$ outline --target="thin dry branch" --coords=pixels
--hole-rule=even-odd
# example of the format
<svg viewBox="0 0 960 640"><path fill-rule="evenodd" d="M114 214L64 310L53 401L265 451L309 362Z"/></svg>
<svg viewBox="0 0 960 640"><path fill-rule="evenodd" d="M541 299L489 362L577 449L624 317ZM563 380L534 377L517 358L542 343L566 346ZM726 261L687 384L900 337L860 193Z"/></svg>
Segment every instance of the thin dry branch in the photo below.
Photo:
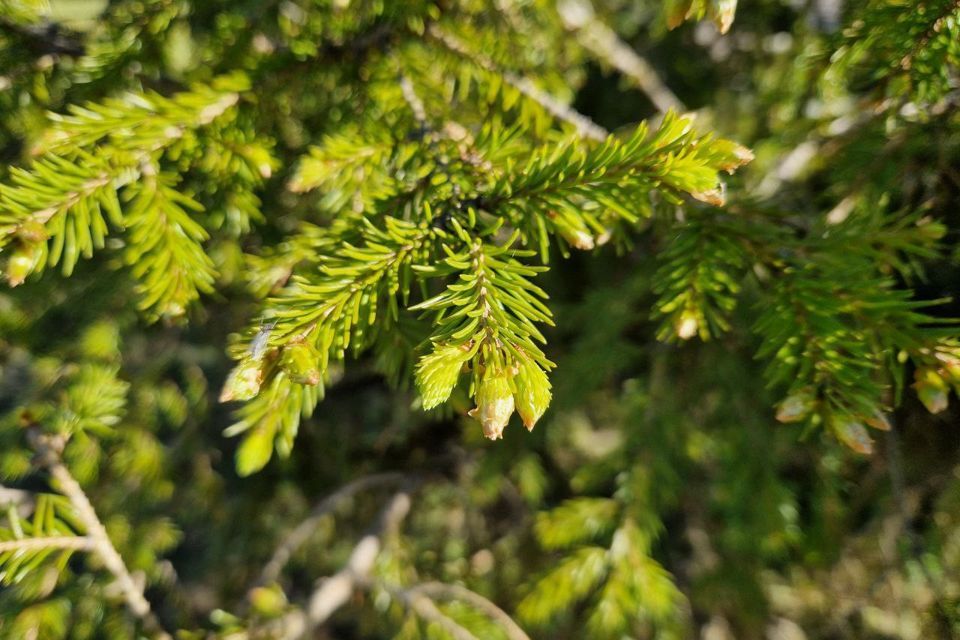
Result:
<svg viewBox="0 0 960 640"><path fill-rule="evenodd" d="M411 504L410 492L406 489L396 492L383 509L377 521L356 544L345 566L333 576L320 580L316 589L311 595L305 609L293 611L282 618L273 628L282 638L292 640L306 637L323 624L339 609L347 603L355 591L367 583L383 546L383 538L391 532L396 531L409 512Z"/></svg>
<svg viewBox="0 0 960 640"><path fill-rule="evenodd" d="M89 536L50 536L48 537L35 537L3 541L0 541L0 553L22 550L57 549L64 549L88 551L93 548L94 542Z"/></svg>
<svg viewBox="0 0 960 640"><path fill-rule="evenodd" d="M368 489L399 484L408 477L403 474L397 473L382 473L363 477L346 484L325 498L314 507L309 516L285 536L262 571L258 580L261 585L275 581L293 553L304 544L319 524L323 517L335 509L343 502Z"/></svg>
<svg viewBox="0 0 960 640"><path fill-rule="evenodd" d="M470 605L483 613L500 625L510 640L530 640L529 637L509 615L492 601L477 593L459 585L436 582L427 582L410 587L407 591L422 594L435 600L443 599L460 601Z"/></svg>
<svg viewBox="0 0 960 640"><path fill-rule="evenodd" d="M404 98L411 110L417 123L422 127L427 128L427 119L426 110L424 104L416 92L412 81L408 75L402 74L400 78L400 84L402 93Z"/></svg>
<svg viewBox="0 0 960 640"><path fill-rule="evenodd" d="M440 611L432 599L418 589L386 588L390 594L423 620L436 624L449 634L456 640L478 640L473 634Z"/></svg>
<svg viewBox="0 0 960 640"><path fill-rule="evenodd" d="M144 629L159 640L172 640L172 636L162 628L143 592L143 588L132 576L110 539L103 525L82 488L62 462L61 455L65 442L64 437L47 435L32 429L28 434L31 444L37 453L37 462L49 472L59 490L70 502L76 512L78 518L86 530L91 552L96 554L115 581L129 610L142 621Z"/></svg>
<svg viewBox="0 0 960 640"><path fill-rule="evenodd" d="M670 110L685 111L686 107L682 102L664 82L651 64L620 38L608 25L596 18L592 3L588 0L566 0L558 5L558 10L566 28L574 32L580 44L602 62L614 67L632 81L645 93L660 112L664 113Z"/></svg>
<svg viewBox="0 0 960 640"><path fill-rule="evenodd" d="M35 502L35 497L33 493L24 490L11 488L0 485L0 508L8 506L13 506L21 515L32 513Z"/></svg>
<svg viewBox="0 0 960 640"><path fill-rule="evenodd" d="M562 102L552 95L540 89L529 79L499 68L491 59L481 54L470 51L468 47L455 36L447 32L433 23L428 29L428 34L448 50L487 71L501 76L506 83L512 86L522 94L540 105L556 118L573 126L582 137L602 142L609 136L609 132L589 118Z"/></svg>

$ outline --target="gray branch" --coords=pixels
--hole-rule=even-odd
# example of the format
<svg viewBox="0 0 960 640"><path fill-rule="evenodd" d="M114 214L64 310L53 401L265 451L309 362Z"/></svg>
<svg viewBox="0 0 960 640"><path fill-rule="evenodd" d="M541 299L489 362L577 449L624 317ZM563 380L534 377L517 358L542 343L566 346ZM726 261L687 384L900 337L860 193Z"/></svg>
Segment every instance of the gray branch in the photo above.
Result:
<svg viewBox="0 0 960 640"><path fill-rule="evenodd" d="M30 551L46 549L57 549L87 551L93 549L93 540L86 536L49 536L47 537L35 537L0 541L0 553L11 551L26 550Z"/></svg>
<svg viewBox="0 0 960 640"><path fill-rule="evenodd" d="M18 513L22 515L27 515L33 511L35 500L34 494L28 491L10 488L0 485L0 508L8 506L12 506L17 509Z"/></svg>
<svg viewBox="0 0 960 640"><path fill-rule="evenodd" d="M423 127L427 127L427 119L426 110L424 104L418 95L409 76L402 74L400 78L400 84L402 93L404 98L411 110L417 123Z"/></svg>
<svg viewBox="0 0 960 640"><path fill-rule="evenodd" d="M407 591L421 594L435 600L443 599L460 601L470 605L483 613L501 626L510 640L531 640L524 631L507 613L494 603L480 594L459 585L436 582L427 582L410 587Z"/></svg>
<svg viewBox="0 0 960 640"><path fill-rule="evenodd" d="M306 637L330 618L334 613L348 602L353 593L368 583L376 561L383 547L383 537L388 533L397 529L410 510L411 500L408 490L404 489L394 494L381 512L377 521L356 544L345 566L333 576L321 580L309 599L305 609L292 611L278 622L280 637L292 640Z"/></svg>
<svg viewBox="0 0 960 640"><path fill-rule="evenodd" d="M314 507L308 517L285 536L262 571L258 580L258 584L264 585L275 581L290 558L309 538L324 517L335 509L343 502L368 489L398 484L408 477L399 473L382 473L363 477L346 484L325 498Z"/></svg>
<svg viewBox="0 0 960 640"><path fill-rule="evenodd" d="M39 464L48 470L58 489L69 500L86 531L89 542L89 550L98 556L107 570L113 577L122 594L128 609L142 621L145 630L159 640L173 640L161 626L143 592L143 588L132 576L110 539L103 525L82 488L62 462L61 455L66 440L62 437L43 434L37 430L31 430L28 435L31 444L36 452Z"/></svg>
<svg viewBox="0 0 960 640"><path fill-rule="evenodd" d="M384 587L388 592L423 620L437 624L456 640L478 640L472 633L444 614L428 596L417 588L406 589L394 587Z"/></svg>
<svg viewBox="0 0 960 640"><path fill-rule="evenodd" d="M564 0L557 7L566 28L574 32L582 46L593 54L601 61L617 69L636 84L648 97L661 113L670 110L685 111L686 107L663 81L651 64L628 45L608 26L597 18L590 0Z"/></svg>
<svg viewBox="0 0 960 640"><path fill-rule="evenodd" d="M554 117L573 126L582 137L598 141L605 141L610 133L589 118L535 85L530 79L499 68L491 59L479 53L471 52L467 46L453 35L434 24L428 28L428 34L448 50L457 55L472 62L484 70L501 76L504 82L512 86L522 94L540 105Z"/></svg>

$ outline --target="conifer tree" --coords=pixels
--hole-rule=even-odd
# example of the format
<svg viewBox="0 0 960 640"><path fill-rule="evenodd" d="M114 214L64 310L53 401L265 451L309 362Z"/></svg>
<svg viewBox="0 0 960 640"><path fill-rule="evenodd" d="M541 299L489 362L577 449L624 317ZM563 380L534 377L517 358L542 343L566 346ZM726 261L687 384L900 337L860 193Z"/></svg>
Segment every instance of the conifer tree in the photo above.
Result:
<svg viewBox="0 0 960 640"><path fill-rule="evenodd" d="M949 249L960 185L953 167L960 158L960 5L955 1L815 3L804 9L761 0L735 22L736 0L640 3L534 0L195 2L184 0L120 0L69 14L68 1L0 0L0 263L8 288L0 296L0 583L0 638L300 638L335 629L356 638L590 638L773 637L775 625L805 626L811 637L829 637L812 604L782 605L775 593L800 592L805 580L829 594L831 577L799 575L811 567L837 573L869 514L842 501L855 473L889 472L891 494L863 494L907 523L928 503L936 512L896 568L933 596L911 600L922 636L869 615L835 622L843 637L893 628L900 638L960 634L957 535L955 466L930 452L934 480L904 477L900 420L950 414L950 394L960 391L960 343L943 274L957 275ZM645 95L627 115L593 95L616 89L610 72ZM882 611L864 586L862 606Z"/></svg>

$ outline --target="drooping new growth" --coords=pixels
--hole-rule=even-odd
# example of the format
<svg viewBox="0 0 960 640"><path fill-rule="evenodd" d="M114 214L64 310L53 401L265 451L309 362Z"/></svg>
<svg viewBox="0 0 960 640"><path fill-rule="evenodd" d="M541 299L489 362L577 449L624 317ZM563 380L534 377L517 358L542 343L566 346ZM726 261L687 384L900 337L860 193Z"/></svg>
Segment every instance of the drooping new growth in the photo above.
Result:
<svg viewBox="0 0 960 640"><path fill-rule="evenodd" d="M751 157L748 151L730 142L694 133L691 119L669 113L652 133L643 124L625 138L610 136L600 144L574 136L539 145L519 123L505 130L486 123L474 135L456 121L419 122L411 108L409 134L422 130L426 152L414 155L408 135L380 141L333 139L303 160L291 186L299 193L346 176L357 197L342 203L337 222L314 240L314 253L263 311L274 323L263 355L245 348L223 394L226 399L249 399L233 432L248 431L255 442L291 441L301 414L312 411L332 364L369 349L383 357L411 358L411 353L395 354L394 336L406 318L426 318L429 332L414 370L425 410L442 404L463 379L475 401L474 415L488 438L499 439L515 410L530 430L550 404L550 385L546 372L553 366L540 347L545 341L538 325L553 324L544 291L533 282L547 267L552 242L566 249L590 250L613 237L628 238L631 226L650 217L658 203L682 204L684 196L721 206L723 188L718 173L731 172ZM265 462L262 444L241 449L241 468L250 470ZM363 185L352 183L362 171ZM255 449L261 457L247 457Z"/></svg>
<svg viewBox="0 0 960 640"><path fill-rule="evenodd" d="M0 189L0 242L7 281L13 286L55 264L70 275L80 259L105 248L133 277L140 308L149 320L182 318L200 297L218 290L221 267L233 268L259 302L256 318L229 349L236 362L219 399L244 402L228 434L245 434L237 462L243 474L262 468L274 451L289 454L302 417L310 415L347 358L366 353L393 383L415 380L425 410L470 397L485 436L499 439L514 413L531 430L551 403L550 362L543 329L554 321L540 277L552 255L628 244L650 230L662 265L651 283L662 340L709 339L732 328L730 315L748 284L757 291L761 309L755 324L770 383L787 391L777 415L782 421L821 424L857 450L869 450L865 426L877 426L901 390L904 361L917 365L915 389L930 410L941 410L956 376L957 345L890 274L908 277L913 258L932 256L943 227L918 215L901 222L859 214L807 224L799 234L749 201L726 208L722 175L753 159L750 151L732 142L693 132L693 118L666 112L657 125L611 134L567 105L566 83L532 61L514 65L498 34L521 20L559 19L554 9L526 16L506 10L488 30L471 26L470 10L417 2L388 7L372 2L317 26L279 21L291 70L320 55L339 61L312 99L334 114L321 132L291 131L259 88L275 46L266 36L251 41L252 72L234 72L165 96L153 91L130 93L54 114L27 167L13 170ZM856 74L858 60L892 49L900 63L881 78L884 92L905 82L916 100L942 97L950 82L930 69L956 59L955 46L924 46L956 30L955 3L942 2L896 17L915 38L905 44L893 38L883 3L870 3L864 23L845 34L834 65L822 75L826 91L836 74ZM289 177L276 226L282 241L252 247L244 257L216 252L218 239L241 237L264 218L257 191L279 170ZM677 0L667 7L667 25L709 16L723 32L731 27L736 2ZM586 49L602 57L616 51L589 37L607 34L586 2L566 2L562 22L588 40ZM86 79L106 72L120 52L98 52L79 66ZM272 156L273 137L288 139L299 159L282 168ZM836 263L839 242L845 239L844 259ZM158 25L171 17L158 10Z"/></svg>

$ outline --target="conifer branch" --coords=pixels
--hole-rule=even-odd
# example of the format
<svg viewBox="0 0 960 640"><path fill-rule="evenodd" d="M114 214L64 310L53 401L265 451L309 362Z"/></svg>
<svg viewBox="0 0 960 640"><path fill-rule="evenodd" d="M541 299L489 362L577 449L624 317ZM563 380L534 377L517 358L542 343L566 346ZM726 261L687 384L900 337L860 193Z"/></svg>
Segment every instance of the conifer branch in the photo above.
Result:
<svg viewBox="0 0 960 640"><path fill-rule="evenodd" d="M6 265L7 282L16 287L30 274L62 262L63 274L70 275L80 257L91 257L94 250L102 248L110 227L129 230L127 256L142 296L141 307L154 319L163 316L179 316L200 293L212 291L214 268L199 243L207 238L206 231L186 213L202 210L199 204L173 188L178 179L158 169L162 154L199 128L210 125L236 104L247 80L239 76L228 76L168 98L153 94L133 95L72 109L65 115L51 115L52 125L39 149L42 153L28 169L13 169L10 185L0 185L0 248L13 242L14 249ZM245 147L245 160L255 165L258 178L270 172L270 157L264 150ZM121 194L131 209L124 213Z"/></svg>
<svg viewBox="0 0 960 640"><path fill-rule="evenodd" d="M447 399L458 382L465 363L472 361L477 408L471 413L481 421L485 437L499 439L515 408L519 411L526 427L532 429L546 409L550 399L550 386L544 370L553 366L534 341L546 341L533 322L552 324L550 312L541 301L547 294L527 280L545 268L523 266L510 253L518 257L529 256L531 252L509 251L510 242L504 247L492 247L475 240L467 251L452 255L442 264L431 268L422 267L419 272L430 277L458 276L443 293L411 308L436 314L436 328L431 338L433 351L422 358L417 368L417 381L427 409L437 406Z"/></svg>
<svg viewBox="0 0 960 640"><path fill-rule="evenodd" d="M482 196L480 206L508 218L524 235L524 239L539 246L542 260L546 261L550 232L560 235L569 245L579 249L593 249L597 236L607 235L610 226L619 221L633 223L652 214L651 193L655 191L667 201L680 204L686 196L717 206L724 204L724 186L717 173L721 171L732 171L753 159L750 151L729 141L697 136L693 131L691 118L677 116L671 112L664 117L658 129L650 135L644 122L627 140L609 138L601 145L586 150L574 142L545 147L531 154L525 163L516 165L499 177Z"/></svg>
<svg viewBox="0 0 960 640"><path fill-rule="evenodd" d="M948 0L936 15L934 19L922 33L908 53L901 59L899 64L900 68L906 71L912 67L914 59L923 48L927 46L930 41L944 26L946 21L955 14L960 13L960 0Z"/></svg>
<svg viewBox="0 0 960 640"><path fill-rule="evenodd" d="M240 420L227 430L228 435L252 431L237 454L242 474L253 473L269 461L271 443L276 439L281 451L289 452L302 415L308 415L321 397L331 363L341 362L349 349L356 353L369 346L400 317L400 301L408 297L413 275L413 264L436 233L435 229L384 216L382 230L363 218L357 244L345 238L327 255L321 256L315 273L296 277L271 303L271 324L262 352L247 351L224 384L221 401L252 400L240 410Z"/></svg>
<svg viewBox="0 0 960 640"><path fill-rule="evenodd" d="M684 195L720 205L724 188L717 172L732 171L752 158L749 151L733 143L693 134L690 120L669 113L652 135L643 125L627 140L608 138L602 145L587 147L577 139L536 149L498 170L482 158L487 146L499 141L483 131L477 141L454 140L448 135L430 137L429 148L439 154L455 152L462 160L460 167L432 158L421 179L394 199L374 200L368 215L340 218L327 234L316 237L307 266L267 306L271 329L261 341L265 348L235 354L239 361L224 386L221 400L250 400L227 434L249 433L237 454L241 473L253 473L269 460L271 441L282 455L290 450L302 415L309 415L321 395L330 366L381 342L386 328L395 324L417 281L425 295L429 279L457 279L442 293L408 308L425 312L437 319L430 352L417 365L416 379L427 409L447 400L465 368L472 371L476 413L488 437L499 438L515 408L531 429L550 403L550 385L545 372L553 366L536 343L544 341L536 323L551 323L543 292L528 279L544 269L519 262L537 253L511 248L516 238L539 247L541 262L546 262L552 237L579 249L590 249L619 222L632 223L652 213L651 193L655 191L669 202L680 203ZM344 185L338 174L350 165L326 161L319 151L302 168L297 188L323 184ZM401 94L420 126L426 127L426 111L408 76L400 75ZM398 202L423 197L410 222L392 216ZM504 222L517 233L501 245L490 240ZM428 199L424 192L434 181L446 187ZM388 152L370 153L379 164ZM335 152L351 163L350 153ZM375 176L386 168L372 168ZM456 171L466 174L459 183Z"/></svg>
<svg viewBox="0 0 960 640"><path fill-rule="evenodd" d="M188 305L204 293L211 293L216 272L212 261L204 251L201 243L209 238L205 229L190 217L189 212L200 212L203 207L191 198L175 189L177 178L171 174L159 172L158 167L146 162L141 168L140 181L129 186L127 195L130 205L126 218L130 243L125 258L138 282L137 289L141 296L140 309L148 312L155 318L163 316L176 317L184 314Z"/></svg>
<svg viewBox="0 0 960 640"><path fill-rule="evenodd" d="M58 489L70 502L87 533L86 543L91 551L97 555L116 582L128 608L134 616L141 620L146 630L159 640L172 640L172 636L163 629L144 596L143 588L132 575L108 536L107 532L82 488L62 462L61 456L65 442L64 437L44 435L34 428L27 433L32 446L37 453L37 463L49 472Z"/></svg>
<svg viewBox="0 0 960 640"><path fill-rule="evenodd" d="M192 131L211 124L239 102L241 92L249 90L249 80L239 74L218 77L208 85L194 85L191 89L168 98L155 93L131 94L81 106L72 105L66 114L49 114L51 126L34 153L67 155L76 149L87 149L106 140L113 147L147 156L151 153L171 145Z"/></svg>
<svg viewBox="0 0 960 640"><path fill-rule="evenodd" d="M661 264L655 275L653 289L660 297L652 316L664 320L657 334L659 340L668 340L675 336L683 341L698 335L705 340L715 337L729 328L728 314L733 310L746 267L746 260L738 237L719 225L714 226L708 217L705 221L692 221L680 227L670 239L669 244L658 254Z"/></svg>

